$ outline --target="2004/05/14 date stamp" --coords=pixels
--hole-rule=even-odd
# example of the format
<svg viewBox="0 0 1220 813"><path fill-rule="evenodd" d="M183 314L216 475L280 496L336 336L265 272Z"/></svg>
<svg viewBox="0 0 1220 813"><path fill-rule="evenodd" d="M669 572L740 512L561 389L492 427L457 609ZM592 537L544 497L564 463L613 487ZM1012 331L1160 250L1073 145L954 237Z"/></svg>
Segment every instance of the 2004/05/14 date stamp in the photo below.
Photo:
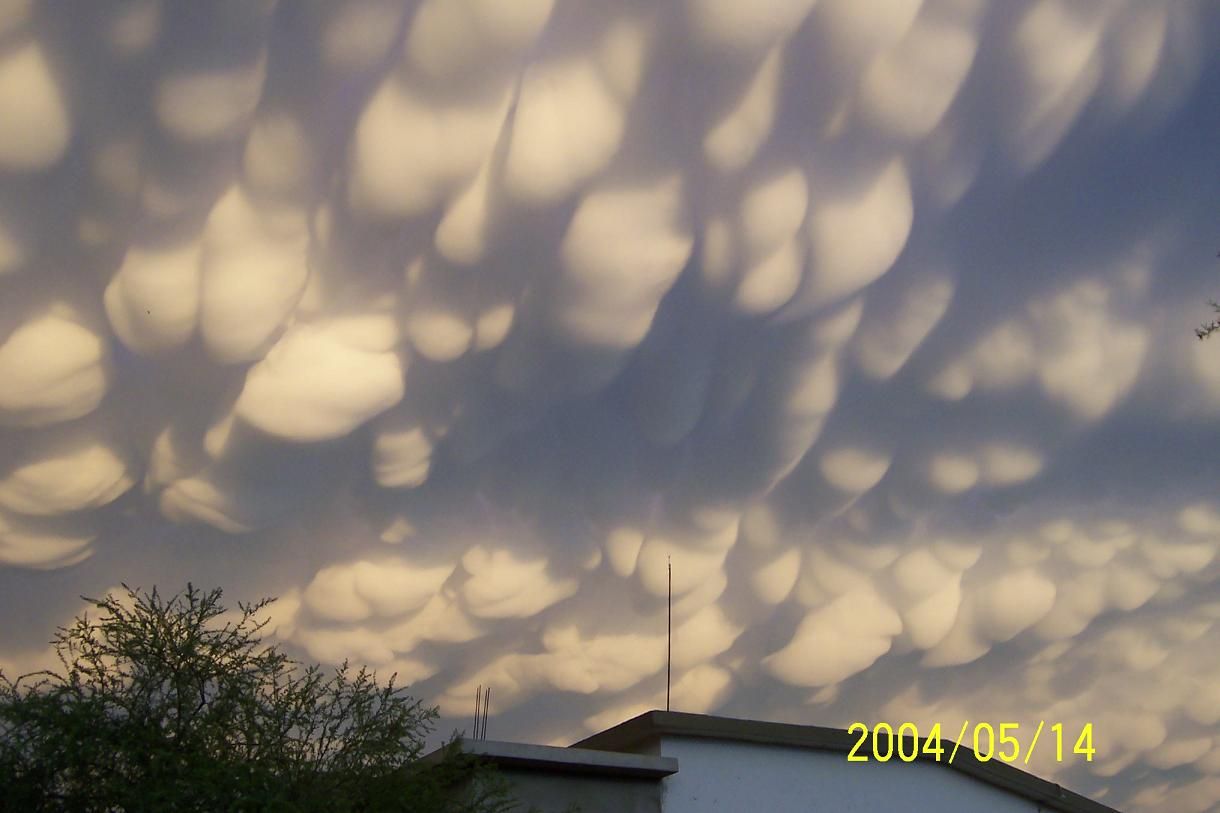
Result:
<svg viewBox="0 0 1220 813"><path fill-rule="evenodd" d="M1085 723L1074 739L1062 723L1047 724L1041 720L1031 734L1022 734L1020 725L1014 722L993 724L982 722L972 725L967 719L962 724L957 740L949 743L951 750L942 744L942 725L936 722L922 739L915 723L904 722L895 729L890 723L880 722L871 727L871 749L866 743L870 738L870 727L863 722L853 722L848 728L849 733L859 732L859 738L848 754L848 762L889 761L896 758L910 763L922 755L942 762L948 749L947 762L952 763L963 741L968 741L977 760L984 762L996 759L1006 763L1021 762L1028 765L1047 728L1053 742L1055 761L1063 762L1067 753L1091 762L1096 752L1093 743L1093 723ZM1052 747L1051 743L1044 743L1043 748Z"/></svg>

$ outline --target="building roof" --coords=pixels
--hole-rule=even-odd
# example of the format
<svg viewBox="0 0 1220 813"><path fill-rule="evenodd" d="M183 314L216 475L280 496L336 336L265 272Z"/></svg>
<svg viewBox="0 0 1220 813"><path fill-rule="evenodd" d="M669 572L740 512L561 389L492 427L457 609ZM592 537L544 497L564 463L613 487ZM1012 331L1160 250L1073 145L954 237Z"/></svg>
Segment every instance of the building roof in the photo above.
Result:
<svg viewBox="0 0 1220 813"><path fill-rule="evenodd" d="M859 735L842 729L739 719L689 713L654 710L647 712L573 744L572 748L611 751L628 751L663 737L690 737L812 749L848 754L859 739ZM919 753L916 759L938 764L1019 796L1029 799L1060 813L1119 813L1112 808L997 760L980 761L971 749L963 744L952 763ZM946 751L953 746L953 741L945 740Z"/></svg>
<svg viewBox="0 0 1220 813"><path fill-rule="evenodd" d="M680 770L678 760L672 757L633 754L614 751L496 741L463 739L459 742L461 750L502 768L553 773L596 775L624 778L659 780ZM419 760L421 767L437 763L444 757L444 748L440 748Z"/></svg>

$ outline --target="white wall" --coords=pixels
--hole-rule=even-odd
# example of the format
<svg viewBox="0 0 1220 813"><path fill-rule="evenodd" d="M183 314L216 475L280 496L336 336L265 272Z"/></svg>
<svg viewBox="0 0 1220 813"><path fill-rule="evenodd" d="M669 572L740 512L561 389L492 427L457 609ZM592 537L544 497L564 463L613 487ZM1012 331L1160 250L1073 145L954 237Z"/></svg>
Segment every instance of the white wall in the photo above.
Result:
<svg viewBox="0 0 1220 813"><path fill-rule="evenodd" d="M848 763L845 754L790 747L665 736L660 745L660 754L679 758L679 772L663 780L664 813L703 813L707 811L731 811L735 813L916 813L1038 813L1037 804L971 778L946 766L918 762Z"/></svg>

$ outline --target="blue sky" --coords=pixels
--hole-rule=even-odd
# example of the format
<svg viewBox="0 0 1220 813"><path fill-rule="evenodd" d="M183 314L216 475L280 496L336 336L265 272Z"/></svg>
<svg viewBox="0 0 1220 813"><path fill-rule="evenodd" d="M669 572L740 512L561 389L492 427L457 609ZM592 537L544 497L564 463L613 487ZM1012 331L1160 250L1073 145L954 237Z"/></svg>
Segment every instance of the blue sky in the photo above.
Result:
<svg viewBox="0 0 1220 813"><path fill-rule="evenodd" d="M1220 346L1193 338L1219 293L1220 17L1211 3L1122 0L791 0L580 3L568 0L177 4L133 1L97 4L69 19L55 3L8 3L0 13L0 414L0 662L7 673L42 664L48 637L92 596L118 586L220 585L235 600L276 594L269 630L300 657L395 670L454 727L468 726L476 685L492 686L491 736L566 743L663 702L666 562L674 563L674 706L683 710L843 726L852 721L1094 724L1098 759L1032 762L1034 771L1126 810L1220 810L1220 504L1215 493Z"/></svg>

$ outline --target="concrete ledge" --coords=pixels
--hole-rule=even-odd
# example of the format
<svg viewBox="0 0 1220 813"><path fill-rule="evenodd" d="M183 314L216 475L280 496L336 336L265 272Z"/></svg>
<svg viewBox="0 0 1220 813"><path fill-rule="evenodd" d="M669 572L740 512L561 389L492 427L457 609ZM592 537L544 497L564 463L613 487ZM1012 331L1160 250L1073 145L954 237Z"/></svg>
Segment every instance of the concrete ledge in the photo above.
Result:
<svg viewBox="0 0 1220 813"><path fill-rule="evenodd" d="M573 744L572 748L627 750L640 743L653 740L661 736L685 736L843 752L848 752L860 737L845 730L825 727L739 719L689 713L654 710L640 715Z"/></svg>
<svg viewBox="0 0 1220 813"><path fill-rule="evenodd" d="M650 756L580 748L560 747L487 740L462 740L460 745L463 752L483 759L501 768L556 773L595 775L626 778L659 780L678 771L678 760L672 757ZM439 761L443 752L437 749L421 759L422 764Z"/></svg>

